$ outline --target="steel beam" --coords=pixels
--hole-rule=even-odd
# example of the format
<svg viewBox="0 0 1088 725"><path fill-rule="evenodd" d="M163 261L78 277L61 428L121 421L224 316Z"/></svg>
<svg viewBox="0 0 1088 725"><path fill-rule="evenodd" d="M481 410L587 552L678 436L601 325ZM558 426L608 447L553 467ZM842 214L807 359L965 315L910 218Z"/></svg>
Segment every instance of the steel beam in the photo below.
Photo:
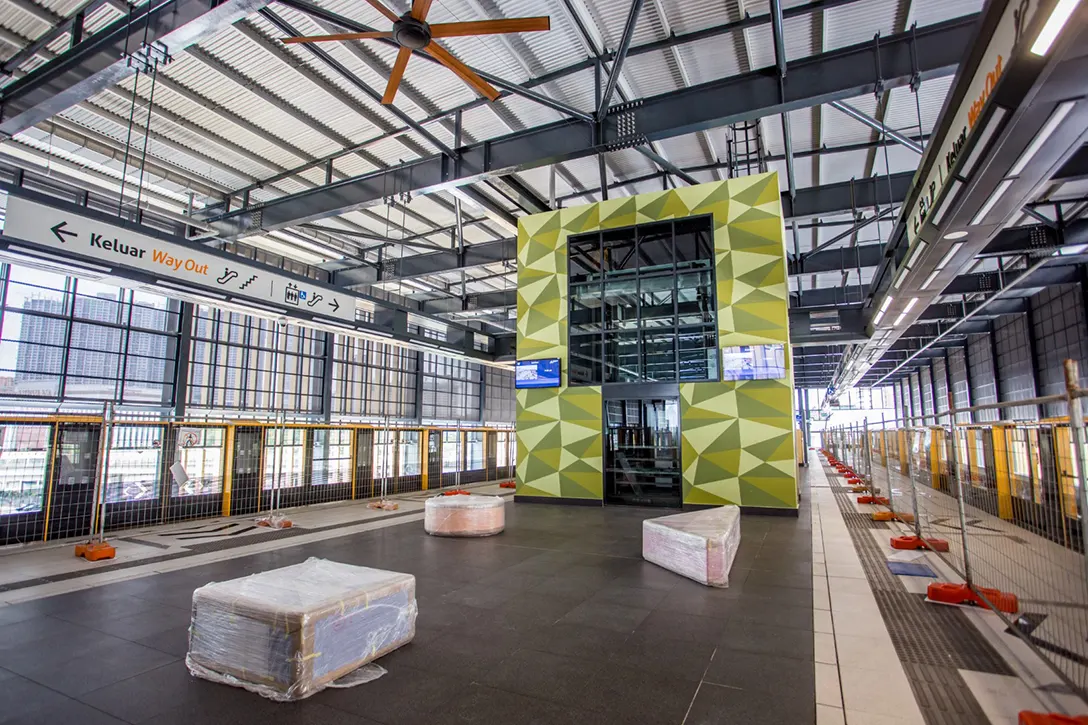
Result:
<svg viewBox="0 0 1088 725"><path fill-rule="evenodd" d="M796 276L807 274L877 266L884 256L884 243L870 243L856 246L822 250L803 256L801 260L789 259L789 275Z"/></svg>
<svg viewBox="0 0 1088 725"><path fill-rule="evenodd" d="M465 147L457 165L441 154L329 185L319 190L302 192L266 202L259 209L225 214L215 219L217 228L226 236L235 236L259 229L276 229L379 203L385 190L395 188L418 193L438 191L497 175L584 157L612 149L658 140L872 92L877 81L873 69L877 52L885 89L908 84L913 76L912 45L915 49L922 79L946 76L954 71L963 47L974 37L973 17L960 19L890 37L878 46L866 43L796 61L784 86L784 100L780 95L778 79L757 71L640 100L636 106L613 108L602 123L599 138L591 127L568 119Z"/></svg>
<svg viewBox="0 0 1088 725"><path fill-rule="evenodd" d="M52 28L41 35L7 59L0 66L0 74L11 75L22 65L36 55L40 54L48 60L52 59L55 55L47 49L49 45L64 34L73 32L76 20L92 13L101 6L107 4L106 0L88 0L71 12L68 17L55 23Z"/></svg>
<svg viewBox="0 0 1088 725"><path fill-rule="evenodd" d="M690 185L695 185L699 183L693 176L678 167L672 162L646 146L637 146L636 150L659 166L664 171L683 180Z"/></svg>
<svg viewBox="0 0 1088 725"><path fill-rule="evenodd" d="M791 201L787 192L781 196L784 215L788 220L795 215L799 218L825 217L850 212L852 203L863 206L872 206L876 201L887 206L888 185L884 179L871 179L860 182L845 182L798 190L796 198ZM463 261L452 249L405 257L395 261L393 273L383 277L384 280L424 276L493 263L513 260L516 256L516 240L510 238L466 246ZM853 251L842 249L821 251L809 258L799 267L791 261L791 273L797 273L796 268L807 272L843 269L832 264L846 259L850 268L858 266ZM337 272L337 283L346 286L372 283L380 280L374 268L357 268ZM913 174L904 173L892 176L892 193L900 195L891 201L899 204L910 183ZM864 249L869 246L877 247L881 245L862 245L860 255L865 267L876 258L877 250Z"/></svg>
<svg viewBox="0 0 1088 725"><path fill-rule="evenodd" d="M608 113L610 102L618 81L632 41L636 24L643 4L643 0L632 0L619 45L615 54L611 71L596 111L596 118L598 122L602 121Z"/></svg>
<svg viewBox="0 0 1088 725"><path fill-rule="evenodd" d="M136 71L125 62L124 53L139 48L142 41L165 43L171 53L176 54L215 35L224 28L266 5L268 0L176 0L175 2L149 3L133 10L132 15L121 18L32 72L6 86L0 96L0 135L9 137L57 114L131 75Z"/></svg>

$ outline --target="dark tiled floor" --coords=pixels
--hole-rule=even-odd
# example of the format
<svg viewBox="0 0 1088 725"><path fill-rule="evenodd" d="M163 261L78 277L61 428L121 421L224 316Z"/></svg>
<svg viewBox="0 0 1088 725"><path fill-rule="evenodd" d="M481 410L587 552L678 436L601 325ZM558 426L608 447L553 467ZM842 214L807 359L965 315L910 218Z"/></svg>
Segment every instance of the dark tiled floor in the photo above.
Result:
<svg viewBox="0 0 1088 725"><path fill-rule="evenodd" d="M457 540L427 537L417 522L97 588L0 609L0 723L161 724L412 724L416 723L595 724L813 723L815 718L811 591L810 518L805 505L799 518L748 516L742 518L742 543L728 589L709 589L640 560L641 521L659 510L509 504L506 533L490 539ZM311 556L413 573L417 578L419 613L416 641L380 660L389 673L375 682L348 689L326 690L301 703L277 704L247 692L190 677L183 662L192 589L204 583L295 563Z"/></svg>

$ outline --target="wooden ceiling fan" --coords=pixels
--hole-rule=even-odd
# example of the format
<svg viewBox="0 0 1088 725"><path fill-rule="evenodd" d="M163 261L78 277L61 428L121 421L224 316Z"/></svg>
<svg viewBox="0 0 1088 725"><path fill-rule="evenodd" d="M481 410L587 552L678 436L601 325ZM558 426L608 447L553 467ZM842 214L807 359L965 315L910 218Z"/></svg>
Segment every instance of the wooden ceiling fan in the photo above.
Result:
<svg viewBox="0 0 1088 725"><path fill-rule="evenodd" d="M381 103L389 105L393 102L409 59L415 49L427 53L456 74L480 94L493 102L500 96L499 91L432 39L439 38L550 30L550 20L547 16L498 20L430 24L425 21L433 0L413 0L411 11L399 17L379 0L365 0L373 7L394 23L392 31L353 32L316 36L289 37L282 39L285 44L370 39L391 39L399 45L400 49L390 75Z"/></svg>

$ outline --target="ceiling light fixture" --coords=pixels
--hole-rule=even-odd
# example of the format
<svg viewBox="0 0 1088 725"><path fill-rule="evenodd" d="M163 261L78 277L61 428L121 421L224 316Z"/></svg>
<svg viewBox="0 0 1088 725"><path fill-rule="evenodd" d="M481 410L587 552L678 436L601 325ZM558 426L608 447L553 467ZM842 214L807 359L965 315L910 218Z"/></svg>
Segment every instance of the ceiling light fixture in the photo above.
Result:
<svg viewBox="0 0 1088 725"><path fill-rule="evenodd" d="M969 177L973 170L975 165L981 157L993 135L999 130L1004 119L1008 112L1004 107L995 105L982 131L977 134L975 142L970 152L960 168L959 175L964 178Z"/></svg>
<svg viewBox="0 0 1088 725"><path fill-rule="evenodd" d="M943 236L943 239L952 241L962 239L968 236L968 232L963 230L957 231L948 233Z"/></svg>
<svg viewBox="0 0 1088 725"><path fill-rule="evenodd" d="M914 297L909 300L903 311L904 314L910 311L915 305L918 301L918 297Z"/></svg>
<svg viewBox="0 0 1088 725"><path fill-rule="evenodd" d="M1030 50L1033 55L1044 56L1049 50L1057 36L1068 21L1080 0L1059 0L1043 28L1040 32Z"/></svg>
<svg viewBox="0 0 1088 725"><path fill-rule="evenodd" d="M908 269L912 269L927 246L925 242L920 240L909 255L908 260L904 266Z"/></svg>
<svg viewBox="0 0 1088 725"><path fill-rule="evenodd" d="M1010 170L1007 176L1018 176L1048 140L1076 104L1076 101L1066 101L1059 104L1051 114L1043 126Z"/></svg>
<svg viewBox="0 0 1088 725"><path fill-rule="evenodd" d="M896 319L893 326L898 327L903 321L907 314L905 310L904 312L900 313Z"/></svg>
<svg viewBox="0 0 1088 725"><path fill-rule="evenodd" d="M971 221L970 226L978 226L994 207L998 202L1014 181L1013 179L1004 179L998 185L987 201Z"/></svg>
<svg viewBox="0 0 1088 725"><path fill-rule="evenodd" d="M930 274L920 288L920 290L924 291L928 289L933 282L940 273L941 269L934 269Z"/></svg>
<svg viewBox="0 0 1088 725"><path fill-rule="evenodd" d="M964 245L962 242L953 245L936 266L936 271L941 271L947 266Z"/></svg>

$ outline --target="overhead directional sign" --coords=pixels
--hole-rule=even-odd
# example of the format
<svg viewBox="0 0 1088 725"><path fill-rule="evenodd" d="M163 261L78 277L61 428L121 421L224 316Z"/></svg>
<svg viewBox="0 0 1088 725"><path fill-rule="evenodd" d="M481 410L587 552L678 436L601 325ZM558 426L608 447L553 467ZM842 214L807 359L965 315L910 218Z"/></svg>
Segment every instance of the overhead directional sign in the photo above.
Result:
<svg viewBox="0 0 1088 725"><path fill-rule="evenodd" d="M249 264L241 257L213 253L182 243L172 242L141 233L88 216L16 196L8 196L4 236L55 250L66 256L85 259L119 268L131 268L150 275L167 287L174 285L181 289L191 288L193 292L206 292L213 298L256 303L264 311L301 313L355 322L355 297L337 292L299 276L276 273L266 266Z"/></svg>

